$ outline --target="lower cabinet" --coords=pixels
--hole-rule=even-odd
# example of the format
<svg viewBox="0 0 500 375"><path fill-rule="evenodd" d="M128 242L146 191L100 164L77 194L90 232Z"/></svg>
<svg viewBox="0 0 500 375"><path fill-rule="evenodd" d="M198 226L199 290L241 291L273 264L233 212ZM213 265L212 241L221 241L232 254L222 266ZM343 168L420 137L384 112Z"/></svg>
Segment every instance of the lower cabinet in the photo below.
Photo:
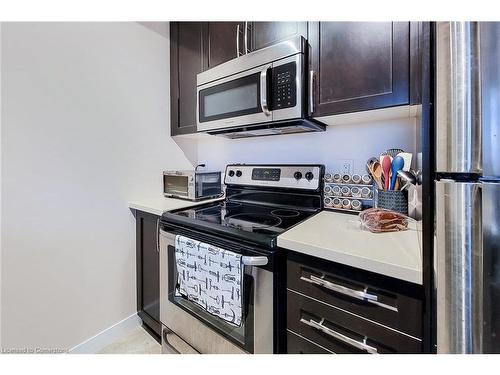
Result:
<svg viewBox="0 0 500 375"><path fill-rule="evenodd" d="M142 319L143 325L154 338L160 342L161 333L160 312L160 305L159 256L157 234L157 228L159 217L152 214L140 211L136 211L136 256L137 298L137 310L138 316Z"/></svg>
<svg viewBox="0 0 500 375"><path fill-rule="evenodd" d="M422 335L423 287L384 276L323 260L290 252L287 261L287 311L286 315L287 335L287 353L348 353L371 354L398 353L421 353L423 349Z"/></svg>

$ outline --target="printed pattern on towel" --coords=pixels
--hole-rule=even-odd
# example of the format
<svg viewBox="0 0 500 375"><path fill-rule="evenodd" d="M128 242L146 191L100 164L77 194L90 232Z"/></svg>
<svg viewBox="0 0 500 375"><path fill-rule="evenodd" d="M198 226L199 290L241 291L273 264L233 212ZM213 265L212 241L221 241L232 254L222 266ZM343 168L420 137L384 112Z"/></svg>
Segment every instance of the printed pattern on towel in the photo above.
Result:
<svg viewBox="0 0 500 375"><path fill-rule="evenodd" d="M198 304L210 313L223 319L237 326L241 326L242 310L242 283L243 277L241 255L236 253L182 236L177 234L175 242L175 258L178 275L177 282L176 295L181 295Z"/></svg>

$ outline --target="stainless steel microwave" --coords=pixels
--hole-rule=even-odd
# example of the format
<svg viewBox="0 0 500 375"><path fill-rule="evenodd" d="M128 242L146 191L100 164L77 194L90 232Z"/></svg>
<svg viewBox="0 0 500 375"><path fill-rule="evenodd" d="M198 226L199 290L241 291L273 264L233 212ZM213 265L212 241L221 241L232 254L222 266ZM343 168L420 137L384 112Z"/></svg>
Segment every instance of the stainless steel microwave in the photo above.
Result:
<svg viewBox="0 0 500 375"><path fill-rule="evenodd" d="M218 197L222 195L221 172L200 172L192 170L188 170L184 171L164 171L163 176L163 190L164 196L192 200L194 201Z"/></svg>
<svg viewBox="0 0 500 375"><path fill-rule="evenodd" d="M197 131L234 138L265 135L317 131L325 131L325 126L309 117L308 110L312 108L312 103L308 103L308 98L312 101L312 80L308 82L306 73L307 59L307 42L302 36L290 39L236 58L197 75Z"/></svg>

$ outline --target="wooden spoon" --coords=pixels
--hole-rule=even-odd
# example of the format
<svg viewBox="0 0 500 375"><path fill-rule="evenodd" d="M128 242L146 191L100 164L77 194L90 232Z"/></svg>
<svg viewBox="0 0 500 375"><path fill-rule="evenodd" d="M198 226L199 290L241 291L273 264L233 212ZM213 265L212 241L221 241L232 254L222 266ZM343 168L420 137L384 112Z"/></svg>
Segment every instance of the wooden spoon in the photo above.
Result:
<svg viewBox="0 0 500 375"><path fill-rule="evenodd" d="M387 191L389 190L390 182L391 161L391 157L387 155L386 154L383 158L382 163L382 168L384 177L385 185L385 190Z"/></svg>
<svg viewBox="0 0 500 375"><path fill-rule="evenodd" d="M370 172L374 181L376 182L377 186L379 189L383 189L382 178L382 169L381 165L377 160L370 165Z"/></svg>

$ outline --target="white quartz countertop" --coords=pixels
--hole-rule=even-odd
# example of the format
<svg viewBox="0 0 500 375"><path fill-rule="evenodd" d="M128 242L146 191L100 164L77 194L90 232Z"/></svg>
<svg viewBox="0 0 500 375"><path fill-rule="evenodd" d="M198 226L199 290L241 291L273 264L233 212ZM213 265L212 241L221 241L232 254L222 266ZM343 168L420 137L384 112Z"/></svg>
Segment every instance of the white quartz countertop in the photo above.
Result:
<svg viewBox="0 0 500 375"><path fill-rule="evenodd" d="M418 284L422 284L421 222L410 221L408 231L375 234L361 229L358 216L328 211L323 211L287 231L278 237L278 246L290 250L388 276Z"/></svg>
<svg viewBox="0 0 500 375"><path fill-rule="evenodd" d="M214 199L199 201L196 202L187 200L172 198L168 198L161 195L153 197L130 202L128 203L129 208L134 209L141 211L146 212L160 216L165 212L194 206L204 204L223 199L222 197Z"/></svg>

